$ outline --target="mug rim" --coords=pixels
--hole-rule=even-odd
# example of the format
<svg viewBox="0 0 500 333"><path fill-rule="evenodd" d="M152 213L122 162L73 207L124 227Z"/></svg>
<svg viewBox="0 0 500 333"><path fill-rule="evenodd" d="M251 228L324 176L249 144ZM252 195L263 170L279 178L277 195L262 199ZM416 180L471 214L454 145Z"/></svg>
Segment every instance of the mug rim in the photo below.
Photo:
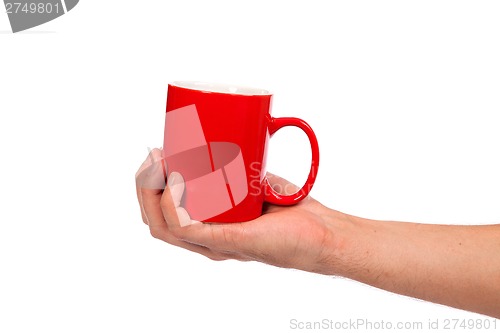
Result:
<svg viewBox="0 0 500 333"><path fill-rule="evenodd" d="M268 96L272 95L268 90L233 84L217 83L212 82L196 81L173 81L169 85L180 88L211 93L216 93L233 95L250 96Z"/></svg>

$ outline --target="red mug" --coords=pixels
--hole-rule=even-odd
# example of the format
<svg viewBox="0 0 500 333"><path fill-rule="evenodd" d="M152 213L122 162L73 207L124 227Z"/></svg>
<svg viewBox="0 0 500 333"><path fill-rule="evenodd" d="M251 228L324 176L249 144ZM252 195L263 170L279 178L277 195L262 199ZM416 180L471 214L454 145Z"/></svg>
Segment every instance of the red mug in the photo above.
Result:
<svg viewBox="0 0 500 333"><path fill-rule="evenodd" d="M185 183L185 190L181 204L187 211L192 219L205 222L240 222L252 220L261 215L264 201L279 205L293 205L305 198L311 190L316 178L319 162L319 151L317 139L311 127L302 119L287 117L274 119L271 115L272 94L265 90L238 86L208 83L180 81L168 85L163 156L167 165L167 176L175 171L183 176ZM304 186L294 194L280 194L273 189L266 178L265 171L266 156L269 138L281 128L288 126L297 126L308 135L312 151L312 158L310 171Z"/></svg>

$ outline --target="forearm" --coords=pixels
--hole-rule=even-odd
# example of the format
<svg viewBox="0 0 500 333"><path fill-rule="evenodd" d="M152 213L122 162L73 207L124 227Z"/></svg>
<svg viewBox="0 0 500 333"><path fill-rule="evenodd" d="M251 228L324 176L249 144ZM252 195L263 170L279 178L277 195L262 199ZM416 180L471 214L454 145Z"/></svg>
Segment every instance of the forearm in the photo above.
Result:
<svg viewBox="0 0 500 333"><path fill-rule="evenodd" d="M457 226L378 221L363 219L335 212L336 222L331 224L336 237L335 256L338 260L335 273L383 289L397 293L480 313L500 318L500 225L480 226Z"/></svg>

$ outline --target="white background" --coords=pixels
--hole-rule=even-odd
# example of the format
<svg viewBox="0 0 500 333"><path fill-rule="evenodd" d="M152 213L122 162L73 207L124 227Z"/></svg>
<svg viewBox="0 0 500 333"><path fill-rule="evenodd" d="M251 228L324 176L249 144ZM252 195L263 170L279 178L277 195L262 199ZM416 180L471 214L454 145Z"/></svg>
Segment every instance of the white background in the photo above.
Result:
<svg viewBox="0 0 500 333"><path fill-rule="evenodd" d="M11 34L6 13L0 13L0 314L0 332L292 332L289 322L293 318L302 321L366 319L374 321L422 321L426 326L429 319L464 319L485 317L388 293L348 280L271 267L256 263L214 262L153 239L141 219L135 196L134 174L151 147L161 146L167 83L174 80L200 80L241 84L272 90L275 94L273 115L305 118L315 130L321 146L320 171L312 196L332 208L362 217L432 223L479 224L500 222L499 94L500 84L500 4L495 1L247 1L82 1L65 16L21 34ZM310 155L306 137L298 130L284 129L273 138L268 169L300 184L306 177Z"/></svg>

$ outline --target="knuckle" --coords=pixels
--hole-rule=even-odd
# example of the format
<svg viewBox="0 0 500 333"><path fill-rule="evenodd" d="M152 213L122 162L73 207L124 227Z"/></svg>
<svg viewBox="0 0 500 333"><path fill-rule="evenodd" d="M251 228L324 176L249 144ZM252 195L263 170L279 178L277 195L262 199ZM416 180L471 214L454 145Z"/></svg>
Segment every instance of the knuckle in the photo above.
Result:
<svg viewBox="0 0 500 333"><path fill-rule="evenodd" d="M235 247L237 244L238 243L235 235L234 232L231 231L231 229L225 228L222 231L223 238L225 243L233 247Z"/></svg>
<svg viewBox="0 0 500 333"><path fill-rule="evenodd" d="M170 206L166 199L165 201L165 196L162 196L161 200L160 201L160 208L163 210L161 211L166 211L171 208L170 207Z"/></svg>
<svg viewBox="0 0 500 333"><path fill-rule="evenodd" d="M172 236L177 239L182 239L183 234L182 233L181 227L172 227L174 228L169 228L169 230Z"/></svg>
<svg viewBox="0 0 500 333"><path fill-rule="evenodd" d="M154 227L150 227L150 233L152 237L157 239L161 239L162 234L160 229L159 231L159 229Z"/></svg>

